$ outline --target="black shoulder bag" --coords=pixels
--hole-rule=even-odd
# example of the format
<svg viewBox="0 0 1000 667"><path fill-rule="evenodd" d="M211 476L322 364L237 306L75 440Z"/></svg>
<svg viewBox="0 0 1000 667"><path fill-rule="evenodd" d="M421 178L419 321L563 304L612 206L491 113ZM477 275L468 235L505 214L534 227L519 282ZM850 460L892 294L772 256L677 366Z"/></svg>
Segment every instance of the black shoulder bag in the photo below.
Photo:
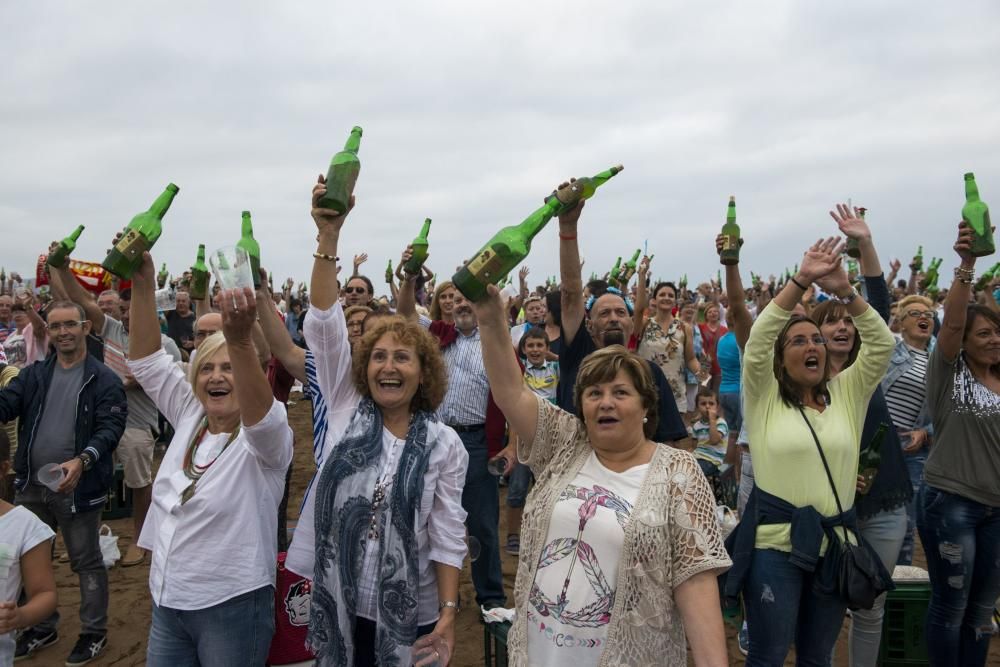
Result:
<svg viewBox="0 0 1000 667"><path fill-rule="evenodd" d="M841 540L834 530L828 532L829 544L825 557L835 559L834 570L836 574L836 588L840 596L852 610L872 608L877 597L884 592L894 589L892 578L871 546L860 534L856 533L858 544L854 545L848 539ZM818 450L840 514L844 513L832 475L818 438L801 405L799 410L811 433Z"/></svg>

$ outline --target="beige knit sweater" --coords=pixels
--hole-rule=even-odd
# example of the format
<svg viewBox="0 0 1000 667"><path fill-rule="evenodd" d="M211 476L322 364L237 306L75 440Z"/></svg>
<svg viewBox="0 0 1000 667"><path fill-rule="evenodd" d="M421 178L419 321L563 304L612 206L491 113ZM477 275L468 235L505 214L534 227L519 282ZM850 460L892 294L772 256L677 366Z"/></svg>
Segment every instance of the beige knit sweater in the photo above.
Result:
<svg viewBox="0 0 1000 667"><path fill-rule="evenodd" d="M599 665L603 666L686 665L687 655L683 623L673 599L673 589L695 574L708 570L722 571L731 565L719 532L711 490L692 454L663 445L657 448L626 528L606 646ZM537 429L532 443L521 443L517 456L531 468L536 478L535 487L524 509L518 568L514 593L517 615L507 639L511 667L531 665L527 649L526 612L540 554L545 544L552 512L562 490L575 478L592 451L583 423L575 416L539 398Z"/></svg>

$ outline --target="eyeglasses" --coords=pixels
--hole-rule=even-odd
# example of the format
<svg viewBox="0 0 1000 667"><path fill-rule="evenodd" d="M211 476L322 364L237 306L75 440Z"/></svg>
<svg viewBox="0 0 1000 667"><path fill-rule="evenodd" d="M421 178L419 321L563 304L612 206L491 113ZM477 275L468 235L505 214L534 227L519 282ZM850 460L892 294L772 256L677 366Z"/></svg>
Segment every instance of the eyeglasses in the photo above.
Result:
<svg viewBox="0 0 1000 667"><path fill-rule="evenodd" d="M345 287L343 291L347 294L362 294L367 293L367 288L358 286L359 287L353 287L349 286Z"/></svg>
<svg viewBox="0 0 1000 667"><path fill-rule="evenodd" d="M58 332L64 330L73 330L81 326L84 321L75 321L57 322L52 322L47 324L47 329L51 332Z"/></svg>
<svg viewBox="0 0 1000 667"><path fill-rule="evenodd" d="M817 334L810 337L799 335L801 336L796 336L785 343L785 347L790 347L799 348L807 346L811 343L817 346L824 345L827 343L827 338Z"/></svg>
<svg viewBox="0 0 1000 667"><path fill-rule="evenodd" d="M933 319L935 313L932 311L928 311L910 310L906 312L906 316L911 317L915 319Z"/></svg>

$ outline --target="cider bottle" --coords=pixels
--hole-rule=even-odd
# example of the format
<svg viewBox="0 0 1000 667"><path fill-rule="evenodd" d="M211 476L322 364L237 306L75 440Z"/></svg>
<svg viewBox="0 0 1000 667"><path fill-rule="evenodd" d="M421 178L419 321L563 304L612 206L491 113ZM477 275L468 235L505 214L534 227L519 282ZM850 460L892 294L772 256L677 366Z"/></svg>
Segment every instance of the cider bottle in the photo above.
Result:
<svg viewBox="0 0 1000 667"><path fill-rule="evenodd" d="M452 281L456 288L467 298L474 302L481 301L487 294L486 287L490 284L495 284L523 261L530 251L531 241L553 217L576 206L579 201L591 198L598 187L623 169L620 165L592 177L579 179L558 190L546 198L544 204L519 224L501 229L453 276Z"/></svg>
<svg viewBox="0 0 1000 667"><path fill-rule="evenodd" d="M123 234L102 263L104 269L123 279L129 280L142 262L142 253L151 249L162 233L162 221L179 189L175 184L170 183L149 209L136 215L126 227Z"/></svg>
<svg viewBox="0 0 1000 667"><path fill-rule="evenodd" d="M725 236L720 257L721 262L725 265L734 265L739 263L739 256L741 237L740 229L736 222L736 213L735 196L730 196L727 210L726 221L722 228L722 235Z"/></svg>
<svg viewBox="0 0 1000 667"><path fill-rule="evenodd" d="M70 235L63 239L55 249L48 256L47 263L56 268L63 268L66 264L67 259L76 247L76 243L85 226L80 224Z"/></svg>
<svg viewBox="0 0 1000 667"><path fill-rule="evenodd" d="M389 259L385 272L385 281L388 285L393 283L393 274L392 261L393 260Z"/></svg>
<svg viewBox="0 0 1000 667"><path fill-rule="evenodd" d="M253 229L250 211L243 211L242 216L241 239L236 245L247 253L250 263L254 286L255 290L260 288L260 247L253 235Z"/></svg>
<svg viewBox="0 0 1000 667"><path fill-rule="evenodd" d="M867 448L862 451L859 458L859 465L858 474L862 479L864 490L857 492L861 495L866 495L872 488L881 460L881 449L887 430L887 425L884 423L880 423Z"/></svg>
<svg viewBox="0 0 1000 667"><path fill-rule="evenodd" d="M995 252L994 236L989 214L988 205L980 200L978 189L973 172L964 174L966 197L966 203L962 210L962 219L972 227L974 234L971 250L974 257L979 257L990 255Z"/></svg>
<svg viewBox="0 0 1000 667"><path fill-rule="evenodd" d="M635 274L637 270L638 259L641 253L641 249L637 249L633 255L625 264L622 270L620 278L620 282L623 288L628 286L631 279Z"/></svg>
<svg viewBox="0 0 1000 667"><path fill-rule="evenodd" d="M622 257L620 255L616 260L616 261L609 273L609 282L613 282L617 283L621 274L622 269L621 268Z"/></svg>
<svg viewBox="0 0 1000 667"><path fill-rule="evenodd" d="M413 275L419 274L422 267L428 256L428 236L432 220L428 217L424 222L419 235L412 241L412 254L410 258L404 265L404 272Z"/></svg>
<svg viewBox="0 0 1000 667"><path fill-rule="evenodd" d="M848 237L846 244L846 253L849 257L857 259L861 257L861 253L858 239L853 237ZM865 213L867 209L863 207L857 207L856 210L861 219L865 220Z"/></svg>
<svg viewBox="0 0 1000 667"><path fill-rule="evenodd" d="M360 172L360 161L357 155L363 131L361 127L355 126L352 130L345 144L344 149L333 156L326 177L326 193L318 202L319 207L337 211L342 214L347 212L350 199Z"/></svg>
<svg viewBox="0 0 1000 667"><path fill-rule="evenodd" d="M207 298L208 285L209 281L209 270L205 262L205 244L199 244L195 263L191 268L190 298L193 300L203 300Z"/></svg>

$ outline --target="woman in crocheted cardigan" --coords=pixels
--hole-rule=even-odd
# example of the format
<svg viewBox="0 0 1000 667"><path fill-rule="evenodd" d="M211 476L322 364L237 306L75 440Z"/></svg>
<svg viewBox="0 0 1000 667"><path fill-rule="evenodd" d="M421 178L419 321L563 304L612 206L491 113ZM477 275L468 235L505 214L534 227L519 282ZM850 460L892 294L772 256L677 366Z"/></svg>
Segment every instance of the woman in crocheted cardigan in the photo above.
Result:
<svg viewBox="0 0 1000 667"><path fill-rule="evenodd" d="M476 305L486 369L496 402L521 440L516 457L531 468L537 482L524 511L520 557L514 595L517 614L508 639L510 664L564 666L686 664L687 641L698 665L727 665L727 657L716 577L731 564L720 539L711 490L692 455L651 441L657 423L657 394L647 363L621 346L609 346L590 355L581 366L575 389L577 414L571 414L538 397L524 385L514 356L498 291L491 285L488 298Z"/></svg>

